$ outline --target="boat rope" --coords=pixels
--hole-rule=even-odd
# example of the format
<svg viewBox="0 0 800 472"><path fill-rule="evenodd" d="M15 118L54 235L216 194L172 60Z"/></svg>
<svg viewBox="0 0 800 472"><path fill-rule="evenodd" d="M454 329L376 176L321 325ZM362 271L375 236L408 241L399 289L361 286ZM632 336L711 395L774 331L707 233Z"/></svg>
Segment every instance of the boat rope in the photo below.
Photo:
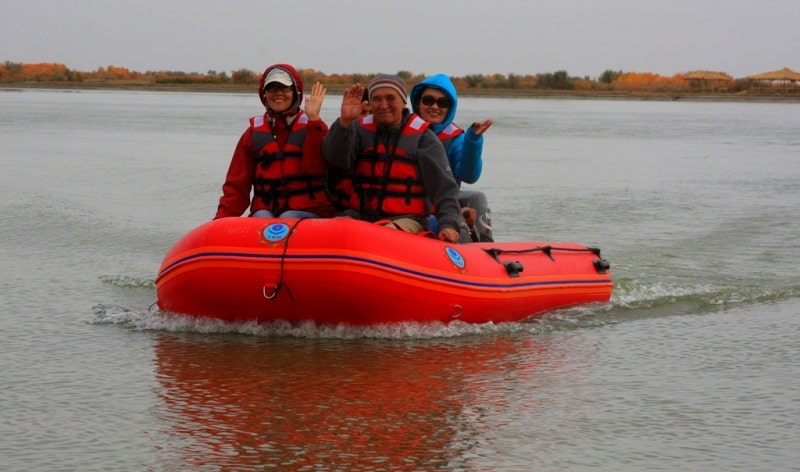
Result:
<svg viewBox="0 0 800 472"><path fill-rule="evenodd" d="M534 248L510 250L505 250L497 248L484 249L495 261L504 266L507 272L510 277L519 277L519 275L524 269L523 265L518 261L501 261L499 256L502 254L521 254L537 252L543 252L551 261L555 261L552 251L581 252L589 252L598 257L591 262L598 274L606 274L610 268L610 264L606 260L601 257L599 248L593 247L573 248L555 247L549 245L547 246L538 246Z"/></svg>
<svg viewBox="0 0 800 472"><path fill-rule="evenodd" d="M267 286L262 286L262 295L268 300L274 299L277 295L281 288L285 288L288 295L291 300L294 301L290 288L283 283L285 262L290 240L300 222L308 218L299 218L290 228L285 241L281 255L280 262L279 277L278 281L272 289L271 293L267 293Z"/></svg>
<svg viewBox="0 0 800 472"><path fill-rule="evenodd" d="M507 250L496 248L483 249L499 263L501 262L499 258L500 254L524 254L536 252L542 252L554 261L552 253L554 251L583 252L590 252L601 258L600 249L595 247L573 248L555 247L549 245L545 246L539 246L532 248L523 249Z"/></svg>

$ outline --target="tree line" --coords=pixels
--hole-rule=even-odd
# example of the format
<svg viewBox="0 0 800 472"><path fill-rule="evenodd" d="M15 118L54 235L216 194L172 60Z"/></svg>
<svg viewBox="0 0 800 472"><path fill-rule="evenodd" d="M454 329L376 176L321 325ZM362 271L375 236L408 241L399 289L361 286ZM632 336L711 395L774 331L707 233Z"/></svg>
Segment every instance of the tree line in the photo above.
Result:
<svg viewBox="0 0 800 472"><path fill-rule="evenodd" d="M571 76L564 70L553 72L520 75L511 73L486 75L474 74L461 77L450 77L458 91L490 92L563 91L586 92L596 91L619 92L683 93L695 91L723 93L737 93L755 90L762 92L771 88L785 92L785 88L771 87L745 79L736 79L723 72L708 72L701 74L696 71L665 76L648 72L629 72L607 69L596 78ZM189 85L218 86L237 85L244 86L258 84L261 74L247 69L238 69L229 73L210 70L205 73L174 71L155 71L139 72L111 65L89 72L73 70L60 63L37 63L31 64L6 61L0 65L0 83L107 83L146 85ZM328 74L312 69L297 69L304 83L320 82L330 89L342 89L356 82L366 84L375 74ZM425 74L415 74L409 71L402 70L396 73L405 80L410 87L425 78Z"/></svg>

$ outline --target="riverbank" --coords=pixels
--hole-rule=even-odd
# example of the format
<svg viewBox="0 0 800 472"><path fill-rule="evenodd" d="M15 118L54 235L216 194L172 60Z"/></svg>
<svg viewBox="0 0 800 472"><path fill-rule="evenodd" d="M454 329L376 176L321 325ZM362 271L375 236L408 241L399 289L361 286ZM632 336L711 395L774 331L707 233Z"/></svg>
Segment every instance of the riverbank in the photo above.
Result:
<svg viewBox="0 0 800 472"><path fill-rule="evenodd" d="M789 102L800 103L800 93L773 94L769 95L740 92L736 93L720 92L694 92L690 91L674 92L636 91L572 90L507 89L458 89L459 96L470 97L520 98L551 99L637 100L672 101L725 101L748 102ZM39 89L108 90L158 91L197 93L253 93L254 84L155 84L151 82L129 81L93 81L91 82L28 82L0 83L0 90ZM332 86L327 89L330 94L340 94L345 88Z"/></svg>

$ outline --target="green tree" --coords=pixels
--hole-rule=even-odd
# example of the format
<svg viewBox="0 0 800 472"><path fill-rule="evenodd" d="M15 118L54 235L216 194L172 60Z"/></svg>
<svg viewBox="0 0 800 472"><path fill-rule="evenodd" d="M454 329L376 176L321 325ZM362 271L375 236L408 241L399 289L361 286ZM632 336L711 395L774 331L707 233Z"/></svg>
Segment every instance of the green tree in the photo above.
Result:
<svg viewBox="0 0 800 472"><path fill-rule="evenodd" d="M506 88L507 86L507 81L506 77L502 74L497 73L492 76L492 83L493 87L498 88Z"/></svg>
<svg viewBox="0 0 800 472"><path fill-rule="evenodd" d="M464 77L464 79L467 83L468 88L476 88L486 80L482 75L476 74L472 74Z"/></svg>
<svg viewBox="0 0 800 472"><path fill-rule="evenodd" d="M548 89L569 90L574 89L574 84L567 72L562 70L554 73L545 73L537 75L537 88L542 89Z"/></svg>
<svg viewBox="0 0 800 472"><path fill-rule="evenodd" d="M615 80L623 74L623 70L615 71L609 69L603 72L599 78L599 82L607 84L611 84Z"/></svg>

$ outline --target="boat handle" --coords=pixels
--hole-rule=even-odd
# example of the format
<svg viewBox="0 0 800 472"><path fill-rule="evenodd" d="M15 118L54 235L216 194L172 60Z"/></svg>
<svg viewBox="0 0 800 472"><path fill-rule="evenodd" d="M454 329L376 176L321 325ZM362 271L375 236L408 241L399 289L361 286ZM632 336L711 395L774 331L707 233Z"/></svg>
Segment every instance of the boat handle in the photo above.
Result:
<svg viewBox="0 0 800 472"><path fill-rule="evenodd" d="M268 295L267 292L267 288L266 286L262 286L262 293L265 299L270 300L272 300L277 295L280 285L281 284L277 284L272 291L272 293Z"/></svg>

